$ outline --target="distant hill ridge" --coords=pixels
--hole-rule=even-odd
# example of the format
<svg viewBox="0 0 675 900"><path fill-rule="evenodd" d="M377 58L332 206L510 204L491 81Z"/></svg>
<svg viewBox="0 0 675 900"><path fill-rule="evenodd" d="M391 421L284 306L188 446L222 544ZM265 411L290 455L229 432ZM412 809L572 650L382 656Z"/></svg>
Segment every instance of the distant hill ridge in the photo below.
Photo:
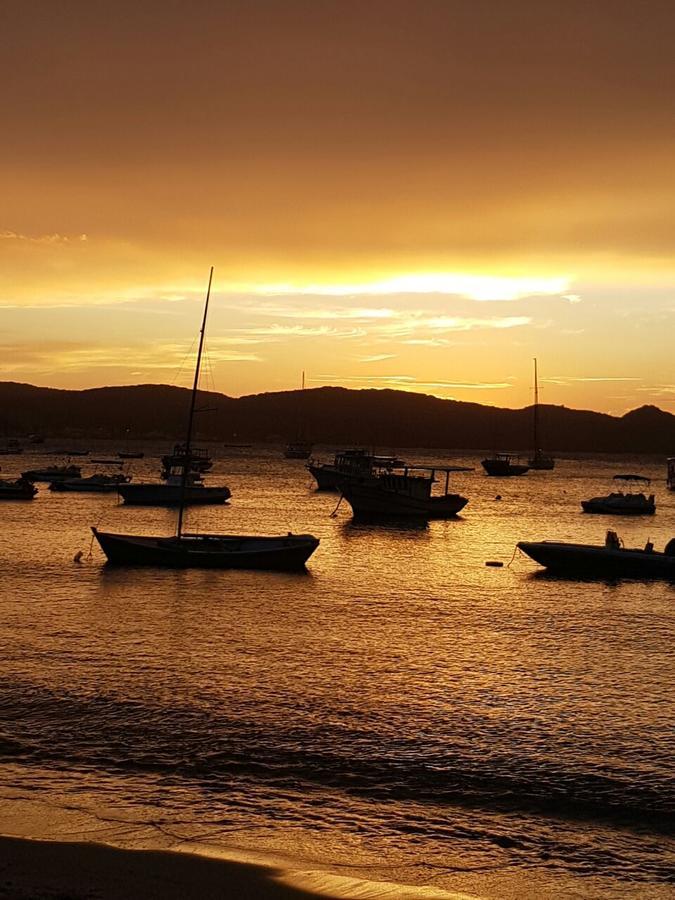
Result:
<svg viewBox="0 0 675 900"><path fill-rule="evenodd" d="M324 388L258 394L235 398L212 392L200 392L198 407L206 408L198 417L198 436L204 439L253 442L271 440L286 441L301 436L318 443L402 448L407 447L530 450L533 408L509 409L439 398L429 395L391 390ZM184 430L190 391L184 388L151 384L78 390L64 390L0 381L0 435L19 436L37 431L49 437L150 438L180 439ZM542 443L548 451L562 451L675 454L675 416L652 406L643 406L620 417L590 411L540 404Z"/></svg>

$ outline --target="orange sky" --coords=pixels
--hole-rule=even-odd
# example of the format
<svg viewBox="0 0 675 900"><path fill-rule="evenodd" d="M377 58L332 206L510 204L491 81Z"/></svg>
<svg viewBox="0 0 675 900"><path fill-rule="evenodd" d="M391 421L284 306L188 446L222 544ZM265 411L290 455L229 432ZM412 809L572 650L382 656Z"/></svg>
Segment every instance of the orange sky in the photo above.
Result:
<svg viewBox="0 0 675 900"><path fill-rule="evenodd" d="M620 412L648 401L672 410L675 390L670 336L675 315L675 192L673 96L675 9L671 2L558 2L415 0L114 3L47 1L0 6L0 75L3 129L0 144L0 378L67 387L158 381L184 384L209 266L216 266L214 304L208 342L214 388L233 394L294 387L304 367L309 383L401 388L502 405L523 405L531 400L531 358L539 357L544 401Z"/></svg>

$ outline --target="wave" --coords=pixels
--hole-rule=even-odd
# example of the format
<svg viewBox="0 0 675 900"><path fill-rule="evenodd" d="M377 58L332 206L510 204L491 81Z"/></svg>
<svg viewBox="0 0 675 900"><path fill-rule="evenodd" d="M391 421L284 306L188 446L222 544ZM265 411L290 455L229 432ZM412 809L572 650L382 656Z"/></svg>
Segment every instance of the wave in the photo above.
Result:
<svg viewBox="0 0 675 900"><path fill-rule="evenodd" d="M0 691L0 759L55 765L98 767L108 770L150 772L193 780L218 790L241 778L286 788L315 785L337 790L353 796L383 800L406 800L476 806L497 810L528 810L559 816L618 820L628 824L638 821L656 831L672 829L675 824L675 782L668 771L665 751L663 766L645 766L640 754L602 764L578 752L565 754L507 746L490 747L484 738L478 747L465 741L449 747L437 738L410 735L393 738L368 726L295 725L291 712L270 722L249 713L215 713L200 708L156 706L102 695L82 696L15 684Z"/></svg>

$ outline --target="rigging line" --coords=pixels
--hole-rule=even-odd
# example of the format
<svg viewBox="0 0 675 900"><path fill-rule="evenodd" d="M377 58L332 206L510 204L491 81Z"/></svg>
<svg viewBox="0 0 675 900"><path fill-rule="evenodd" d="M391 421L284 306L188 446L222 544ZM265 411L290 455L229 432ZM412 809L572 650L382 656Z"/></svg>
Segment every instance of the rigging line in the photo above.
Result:
<svg viewBox="0 0 675 900"><path fill-rule="evenodd" d="M197 338L193 338L189 348L186 352L178 367L175 369L173 378L170 383L172 386L176 386L177 381L182 378L187 369L187 361L192 358Z"/></svg>
<svg viewBox="0 0 675 900"><path fill-rule="evenodd" d="M511 558L509 562L506 566L506 568L509 568L514 561L519 550L519 549L516 543L516 545Z"/></svg>

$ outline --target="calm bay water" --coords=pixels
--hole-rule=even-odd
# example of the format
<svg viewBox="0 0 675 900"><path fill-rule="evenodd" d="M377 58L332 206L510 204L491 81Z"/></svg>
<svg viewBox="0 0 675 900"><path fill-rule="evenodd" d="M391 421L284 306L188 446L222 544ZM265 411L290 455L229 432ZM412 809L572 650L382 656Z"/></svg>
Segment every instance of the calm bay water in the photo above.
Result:
<svg viewBox="0 0 675 900"><path fill-rule="evenodd" d="M0 824L33 805L53 812L32 830L55 837L88 829L98 839L126 845L159 845L164 838L277 853L378 877L502 896L510 892L585 897L672 896L675 720L672 698L675 651L675 587L666 583L565 581L543 576L520 555L505 569L485 568L486 559L510 561L517 539L603 540L606 527L615 527L630 546L653 540L658 550L675 534L675 495L664 488L665 464L654 460L562 460L554 471L505 480L484 477L477 457L436 455L427 459L478 467L454 478L455 488L471 500L459 519L418 528L354 525L346 501L331 518L338 496L314 492L302 462L284 461L276 452L252 450L218 459L211 478L227 482L233 495L229 506L190 510L188 527L225 532L311 531L323 541L304 574L109 569L89 535L89 525L123 531L168 532L175 522L172 511L118 506L115 496L55 494L43 488L33 503L4 503L0 509L0 744L3 778ZM658 513L651 519L620 520L582 514L578 500L611 490L611 474L634 470L653 477ZM48 457L4 457L2 475L48 461ZM156 459L133 462L135 478L154 471ZM86 552L81 565L72 562L77 550Z"/></svg>

